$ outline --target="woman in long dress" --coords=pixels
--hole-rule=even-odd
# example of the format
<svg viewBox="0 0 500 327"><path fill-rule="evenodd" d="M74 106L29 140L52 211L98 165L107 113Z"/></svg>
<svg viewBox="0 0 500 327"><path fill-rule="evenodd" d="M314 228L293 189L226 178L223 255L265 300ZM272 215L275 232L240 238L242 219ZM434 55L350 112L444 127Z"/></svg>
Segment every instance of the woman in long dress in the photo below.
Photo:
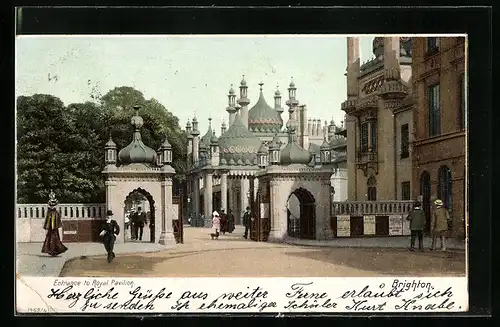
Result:
<svg viewBox="0 0 500 327"><path fill-rule="evenodd" d="M220 217L217 211L214 211L212 215L212 231L211 235L212 239L218 239L220 228L221 227L220 222Z"/></svg>
<svg viewBox="0 0 500 327"><path fill-rule="evenodd" d="M67 248L61 241L58 229L62 227L61 214L57 211L56 206L58 203L57 199L55 198L55 194L51 191L49 195L48 209L43 229L47 230L46 237L42 249L42 253L46 253L53 257L57 256L67 251Z"/></svg>

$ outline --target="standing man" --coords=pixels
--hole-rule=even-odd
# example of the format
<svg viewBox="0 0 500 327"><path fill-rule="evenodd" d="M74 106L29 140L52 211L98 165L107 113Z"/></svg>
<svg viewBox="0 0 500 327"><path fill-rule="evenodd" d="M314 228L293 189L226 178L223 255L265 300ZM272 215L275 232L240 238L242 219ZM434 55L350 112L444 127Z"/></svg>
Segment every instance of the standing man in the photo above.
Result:
<svg viewBox="0 0 500 327"><path fill-rule="evenodd" d="M225 235L226 232L228 232L228 219L227 215L224 211L224 209L221 209L220 218L220 230L223 235Z"/></svg>
<svg viewBox="0 0 500 327"><path fill-rule="evenodd" d="M437 237L439 237L441 241L441 250L446 252L446 233L448 230L448 221L450 220L450 216L447 209L443 206L443 201L439 199L434 200L435 207L434 211L431 217L431 226L432 242L431 249L432 251L436 250Z"/></svg>
<svg viewBox="0 0 500 327"><path fill-rule="evenodd" d="M46 253L53 257L54 257L67 251L67 247L63 245L60 239L59 231L58 229L62 227L62 222L60 213L57 211L56 206L59 203L55 196L55 193L51 190L49 194L48 208L46 217L43 228L47 231L45 240L42 247L42 253Z"/></svg>
<svg viewBox="0 0 500 327"><path fill-rule="evenodd" d="M109 264L115 257L114 248L114 244L116 240L116 236L120 233L120 229L116 221L112 219L113 213L110 209L107 212L107 219L103 226L103 228L99 235L102 237L102 241L107 252L107 260Z"/></svg>
<svg viewBox="0 0 500 327"><path fill-rule="evenodd" d="M244 237L246 240L248 237L248 232L250 228L251 220L251 218L250 207L246 207L246 209L243 215L243 224L245 228Z"/></svg>
<svg viewBox="0 0 500 327"><path fill-rule="evenodd" d="M146 214L143 212L141 207L138 207L137 211L136 220L136 239L137 241L137 236L141 242L142 240L143 234L143 230L146 223Z"/></svg>
<svg viewBox="0 0 500 327"><path fill-rule="evenodd" d="M231 233L233 232L235 228L234 221L234 214L232 213L232 209L230 209L229 208L227 217L228 223L228 232Z"/></svg>
<svg viewBox="0 0 500 327"><path fill-rule="evenodd" d="M421 204L417 201L414 205L412 212L408 215L407 220L410 221L411 237L410 247L410 251L414 251L415 242L415 238L418 237L419 249L420 251L424 251L423 244L423 231L425 228L425 214L421 207Z"/></svg>

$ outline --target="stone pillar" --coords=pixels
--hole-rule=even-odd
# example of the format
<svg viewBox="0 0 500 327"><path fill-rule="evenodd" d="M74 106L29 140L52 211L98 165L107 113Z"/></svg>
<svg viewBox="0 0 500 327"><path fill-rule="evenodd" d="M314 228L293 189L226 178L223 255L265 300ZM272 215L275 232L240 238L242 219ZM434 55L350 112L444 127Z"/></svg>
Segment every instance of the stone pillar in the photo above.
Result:
<svg viewBox="0 0 500 327"><path fill-rule="evenodd" d="M282 203L286 201L286 197L280 197L279 192L279 182L275 180L269 181L270 185L270 192L269 196L270 202L270 232L268 240L270 242L282 242L287 238L286 232L287 228L286 223L287 216L286 215L286 206Z"/></svg>
<svg viewBox="0 0 500 327"><path fill-rule="evenodd" d="M192 200L191 198L192 204L192 209L191 207L193 217L199 218L198 217L200 212L199 203L199 179L198 175L193 175L192 180L193 185L192 196Z"/></svg>
<svg viewBox="0 0 500 327"><path fill-rule="evenodd" d="M321 239L321 240L333 238L333 232L331 229L331 201L330 190L331 184L330 179L325 177L321 182L321 192L323 195L320 199L319 203L317 206L318 213L315 217L322 217L322 219L316 221L316 239Z"/></svg>
<svg viewBox="0 0 500 327"><path fill-rule="evenodd" d="M259 180L256 176L255 178L254 176L253 181L254 191L253 189L254 199L252 200L256 201L257 199L257 195L259 188Z"/></svg>
<svg viewBox="0 0 500 327"><path fill-rule="evenodd" d="M240 182L240 209L239 216L241 216L243 211L247 210L246 209L249 205L249 195L250 185L249 180L246 176L242 176ZM241 223L244 222L240 218Z"/></svg>
<svg viewBox="0 0 500 327"><path fill-rule="evenodd" d="M347 93L348 99L358 96L358 80L360 65L360 46L358 37L348 37L347 40Z"/></svg>
<svg viewBox="0 0 500 327"><path fill-rule="evenodd" d="M204 209L205 217L210 217L213 211L212 202L213 198L212 200L213 193L212 195L213 177L213 171L209 171L205 173L204 186Z"/></svg>
<svg viewBox="0 0 500 327"><path fill-rule="evenodd" d="M114 215L114 218L117 222L119 226L121 231L125 231L125 218L123 212L123 207L120 202L120 199L117 199L115 194L117 190L117 183L113 181L105 181L106 189L106 206L105 210L106 210L103 214L105 216L107 210L112 210ZM120 232L116 239L116 243L125 243L125 232Z"/></svg>
<svg viewBox="0 0 500 327"><path fill-rule="evenodd" d="M221 207L225 210L226 214L228 212L227 193L228 186L227 183L227 172L225 171L223 171L221 175Z"/></svg>
<svg viewBox="0 0 500 327"><path fill-rule="evenodd" d="M176 243L175 238L173 233L172 218L173 213L172 194L172 177L168 175L161 183L161 207L162 205L161 214L161 231L159 241L159 243L168 247L174 246Z"/></svg>

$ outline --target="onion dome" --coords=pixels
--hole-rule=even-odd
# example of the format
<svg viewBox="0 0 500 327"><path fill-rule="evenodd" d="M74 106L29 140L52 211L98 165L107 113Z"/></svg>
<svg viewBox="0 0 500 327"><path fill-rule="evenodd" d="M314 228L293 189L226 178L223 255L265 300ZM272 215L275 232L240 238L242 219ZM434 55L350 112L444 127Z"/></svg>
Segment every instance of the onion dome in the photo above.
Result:
<svg viewBox="0 0 500 327"><path fill-rule="evenodd" d="M112 139L110 134L110 137L108 141L105 145L105 148L116 148L116 145L114 141Z"/></svg>
<svg viewBox="0 0 500 327"><path fill-rule="evenodd" d="M157 155L153 149L147 146L143 143L141 138L140 129L143 124L143 119L138 114L139 106L134 106L135 111L135 115L132 117L131 122L135 129L133 136L132 142L124 148L119 152L118 156L120 163L125 165L128 164L140 163L145 164L155 164Z"/></svg>
<svg viewBox="0 0 500 327"><path fill-rule="evenodd" d="M275 92L275 96L281 96L281 93L278 88Z"/></svg>
<svg viewBox="0 0 500 327"><path fill-rule="evenodd" d="M263 95L262 89L263 83L259 83L260 87L260 93L259 98L255 105L249 110L248 115L248 121L249 129L254 132L277 132L281 129L283 125L283 121L277 110L268 105Z"/></svg>
<svg viewBox="0 0 500 327"><path fill-rule="evenodd" d="M245 79L244 75L243 74L242 79L240 83L241 86L246 86L247 84L246 80Z"/></svg>
<svg viewBox="0 0 500 327"><path fill-rule="evenodd" d="M269 147L270 150L273 150L280 149L281 145L281 141L278 136L279 135L275 134Z"/></svg>
<svg viewBox="0 0 500 327"><path fill-rule="evenodd" d="M306 165L310 163L312 157L310 151L306 150L301 147L295 142L289 142L281 152L280 159L280 163L285 165L294 164L302 164Z"/></svg>
<svg viewBox="0 0 500 327"><path fill-rule="evenodd" d="M292 79L289 85L290 88L295 88L295 84L293 80L294 79Z"/></svg>
<svg viewBox="0 0 500 327"><path fill-rule="evenodd" d="M210 144L210 140L213 134L213 130L211 124L212 118L208 118L209 122L208 130L207 131L203 137L202 136L200 144L205 144L203 145L209 146Z"/></svg>
<svg viewBox="0 0 500 327"><path fill-rule="evenodd" d="M235 90L233 89L232 85L232 83L229 91L230 96L231 95L235 94Z"/></svg>
<svg viewBox="0 0 500 327"><path fill-rule="evenodd" d="M320 145L320 150L326 150L330 149L330 145L325 137L324 140L321 146Z"/></svg>
<svg viewBox="0 0 500 327"><path fill-rule="evenodd" d="M258 154L267 154L268 152L268 150L264 143L262 143L258 151Z"/></svg>
<svg viewBox="0 0 500 327"><path fill-rule="evenodd" d="M218 137L215 135L215 131L214 130L210 139L210 144L213 145L217 145L218 141Z"/></svg>
<svg viewBox="0 0 500 327"><path fill-rule="evenodd" d="M233 123L223 135L221 135L218 141L219 145L221 162L222 164L235 165L253 165L256 163L258 150L262 142L250 132L243 123L239 114L237 112Z"/></svg>

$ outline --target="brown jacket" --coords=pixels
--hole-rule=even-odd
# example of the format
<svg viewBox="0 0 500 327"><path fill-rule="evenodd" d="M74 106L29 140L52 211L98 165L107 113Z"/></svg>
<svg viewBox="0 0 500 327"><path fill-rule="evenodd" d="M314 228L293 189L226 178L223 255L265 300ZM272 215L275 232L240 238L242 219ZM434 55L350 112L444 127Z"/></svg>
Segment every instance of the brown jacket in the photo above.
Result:
<svg viewBox="0 0 500 327"><path fill-rule="evenodd" d="M436 207L433 211L432 215L431 216L431 232L440 232L447 231L448 229L448 221L450 218L448 211L445 207Z"/></svg>

